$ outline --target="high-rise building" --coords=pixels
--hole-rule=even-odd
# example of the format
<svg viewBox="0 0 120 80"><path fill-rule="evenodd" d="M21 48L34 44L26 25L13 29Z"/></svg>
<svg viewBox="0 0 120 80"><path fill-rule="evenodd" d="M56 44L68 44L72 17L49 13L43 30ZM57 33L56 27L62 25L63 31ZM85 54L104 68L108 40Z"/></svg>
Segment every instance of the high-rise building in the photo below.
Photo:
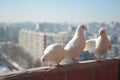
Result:
<svg viewBox="0 0 120 80"><path fill-rule="evenodd" d="M58 43L62 45L63 47L66 43L65 42L67 36L67 32L61 32L57 33L46 33L46 46L50 45L51 44Z"/></svg>
<svg viewBox="0 0 120 80"><path fill-rule="evenodd" d="M41 57L43 54L43 52L46 47L47 46L51 44L58 43L64 46L65 45L64 41L65 42L67 32L52 33L45 33L37 31L24 30L20 30L19 35L19 45L27 52L31 54L36 57L36 56L39 57L37 56Z"/></svg>
<svg viewBox="0 0 120 80"><path fill-rule="evenodd" d="M19 45L27 52L36 57L37 55L37 57L41 57L43 54L43 52L46 46L46 35L44 33L35 31L23 30L22 29L19 33Z"/></svg>

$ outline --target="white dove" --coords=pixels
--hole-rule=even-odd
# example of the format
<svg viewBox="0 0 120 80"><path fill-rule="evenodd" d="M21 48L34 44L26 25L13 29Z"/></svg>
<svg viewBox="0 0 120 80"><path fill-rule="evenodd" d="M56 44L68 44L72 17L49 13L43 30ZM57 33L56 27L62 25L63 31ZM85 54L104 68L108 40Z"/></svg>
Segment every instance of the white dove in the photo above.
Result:
<svg viewBox="0 0 120 80"><path fill-rule="evenodd" d="M86 26L83 25L79 25L76 30L75 33L75 35L73 37L67 44L64 48L65 50L65 55L66 53L65 58L62 63L64 64L64 60L67 64L74 62L75 62L75 58L82 52L85 46L85 41L84 30L86 30Z"/></svg>
<svg viewBox="0 0 120 80"><path fill-rule="evenodd" d="M91 39L86 41L86 45L85 46L84 51L87 51L91 53L98 59L109 49L111 49L111 43L108 39L106 32L106 29L102 28L99 30L99 37L95 39Z"/></svg>
<svg viewBox="0 0 120 80"><path fill-rule="evenodd" d="M64 47L59 44L55 43L57 44L52 44L47 47L44 52L43 56L41 58L41 62L42 66L58 66L61 60L64 59L65 55Z"/></svg>

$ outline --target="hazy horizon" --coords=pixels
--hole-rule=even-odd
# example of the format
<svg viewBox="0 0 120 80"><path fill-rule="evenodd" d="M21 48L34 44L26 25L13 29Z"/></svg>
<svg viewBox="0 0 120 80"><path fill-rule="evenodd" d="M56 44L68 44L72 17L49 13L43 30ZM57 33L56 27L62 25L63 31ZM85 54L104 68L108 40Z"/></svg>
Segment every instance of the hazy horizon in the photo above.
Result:
<svg viewBox="0 0 120 80"><path fill-rule="evenodd" d="M63 0L58 1L54 0L47 1L47 0L12 0L0 0L0 22L44 22L61 23L65 23L63 22L72 23L82 23L99 22L105 22L109 23L112 21L116 22L120 22L120 7L119 2L120 4L120 0L83 0L71 0L67 1Z"/></svg>

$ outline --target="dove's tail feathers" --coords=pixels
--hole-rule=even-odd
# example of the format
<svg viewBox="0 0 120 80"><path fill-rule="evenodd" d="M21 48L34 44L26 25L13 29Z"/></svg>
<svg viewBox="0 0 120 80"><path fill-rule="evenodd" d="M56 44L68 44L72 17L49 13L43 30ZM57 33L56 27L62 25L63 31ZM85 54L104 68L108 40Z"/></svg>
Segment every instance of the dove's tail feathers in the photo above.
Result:
<svg viewBox="0 0 120 80"><path fill-rule="evenodd" d="M84 50L82 51L88 51L93 48L94 48L96 44L95 39L89 39L91 40L86 40L86 44Z"/></svg>

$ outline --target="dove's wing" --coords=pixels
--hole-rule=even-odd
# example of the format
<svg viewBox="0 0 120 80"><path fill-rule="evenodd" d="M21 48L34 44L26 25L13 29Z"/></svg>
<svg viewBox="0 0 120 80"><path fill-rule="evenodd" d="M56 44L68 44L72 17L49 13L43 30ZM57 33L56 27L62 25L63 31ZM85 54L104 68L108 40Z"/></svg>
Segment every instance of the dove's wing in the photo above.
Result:
<svg viewBox="0 0 120 80"><path fill-rule="evenodd" d="M91 53L94 53L96 45L96 39L89 39L91 40L86 40L86 44L84 50L85 51L87 51Z"/></svg>

